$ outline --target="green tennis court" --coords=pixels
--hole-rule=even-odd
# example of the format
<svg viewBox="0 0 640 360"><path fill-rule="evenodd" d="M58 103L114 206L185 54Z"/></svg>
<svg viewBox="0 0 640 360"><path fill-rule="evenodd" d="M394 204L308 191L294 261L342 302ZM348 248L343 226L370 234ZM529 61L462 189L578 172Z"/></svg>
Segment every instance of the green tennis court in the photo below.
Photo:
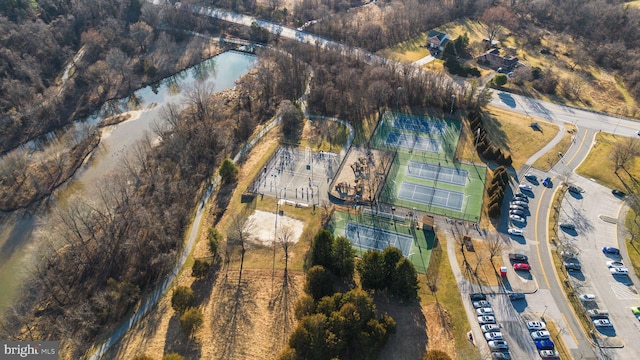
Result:
<svg viewBox="0 0 640 360"><path fill-rule="evenodd" d="M333 215L329 228L335 236L345 236L351 241L359 257L365 252L373 249L381 251L388 246L393 246L399 248L405 257L412 262L417 272L426 273L435 239L435 234L431 231L416 228L411 226L411 219L385 214L364 214L360 210L359 215L337 211Z"/></svg>

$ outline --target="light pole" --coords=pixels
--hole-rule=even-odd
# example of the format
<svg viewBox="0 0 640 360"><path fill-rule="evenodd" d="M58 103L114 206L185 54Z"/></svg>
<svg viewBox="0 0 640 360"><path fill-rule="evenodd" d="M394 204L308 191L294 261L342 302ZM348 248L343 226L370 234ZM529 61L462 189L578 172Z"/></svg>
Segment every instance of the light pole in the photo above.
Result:
<svg viewBox="0 0 640 360"><path fill-rule="evenodd" d="M451 106L450 114L452 114L454 109L454 105L456 97L453 93L451 96L452 101Z"/></svg>
<svg viewBox="0 0 640 360"><path fill-rule="evenodd" d="M541 318L544 322L544 316L548 307L548 305L545 305L545 310L544 310L542 315Z"/></svg>
<svg viewBox="0 0 640 360"><path fill-rule="evenodd" d="M472 196L473 195L469 194L464 197L465 204L463 214L463 219L467 220L466 219L466 212L468 204L468 198Z"/></svg>
<svg viewBox="0 0 640 360"><path fill-rule="evenodd" d="M619 124L620 124L621 118L618 118L618 123L617 121L615 128L614 126L613 135L615 135L615 133Z"/></svg>
<svg viewBox="0 0 640 360"><path fill-rule="evenodd" d="M402 90L402 87L398 87L397 90L397 98L396 107L399 112L399 102L400 94Z"/></svg>

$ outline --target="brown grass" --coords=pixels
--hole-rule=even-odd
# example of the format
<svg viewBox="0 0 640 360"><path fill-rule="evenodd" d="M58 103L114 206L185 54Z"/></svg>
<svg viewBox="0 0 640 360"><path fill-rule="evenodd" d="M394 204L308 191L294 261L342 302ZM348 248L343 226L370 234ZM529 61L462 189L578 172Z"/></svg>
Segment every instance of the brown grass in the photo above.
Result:
<svg viewBox="0 0 640 360"><path fill-rule="evenodd" d="M559 160L559 153L565 154L571 145L573 136L575 135L576 127L572 124L565 123L566 131L561 141L549 151L533 163L533 167L541 170L546 171L550 170Z"/></svg>
<svg viewBox="0 0 640 360"><path fill-rule="evenodd" d="M529 157L537 152L557 134L559 130L555 124L539 119L490 106L485 114L485 128L489 137L493 140L494 144L506 150L511 154L513 161L513 168L518 169L523 165ZM542 131L533 130L529 125L533 122L537 122L540 126Z"/></svg>
<svg viewBox="0 0 640 360"><path fill-rule="evenodd" d="M487 286L497 286L500 282L500 277L499 273L500 267L504 265L500 253L493 258L493 266L489 260L490 254L487 241L476 239L472 239L474 251L469 251L465 248L461 253L459 246L456 246L456 258L464 276L470 281L476 283ZM465 258L468 265L468 267L463 266ZM465 271L466 267L470 271Z"/></svg>
<svg viewBox="0 0 640 360"><path fill-rule="evenodd" d="M610 157L612 151L616 144L626 140L627 138L600 132L596 135L595 142L587 157L576 170L576 173L584 177L593 179L599 183L610 188L619 189L625 191L629 188L633 188L638 180L640 180L640 156L636 156L626 167L628 174L625 170L619 169L617 176L614 171L614 164Z"/></svg>
<svg viewBox="0 0 640 360"><path fill-rule="evenodd" d="M571 354L568 350L560 334L560 331L558 327L555 322L547 318L545 321L547 328L554 343L556 351L560 354L560 358L568 360L572 358Z"/></svg>

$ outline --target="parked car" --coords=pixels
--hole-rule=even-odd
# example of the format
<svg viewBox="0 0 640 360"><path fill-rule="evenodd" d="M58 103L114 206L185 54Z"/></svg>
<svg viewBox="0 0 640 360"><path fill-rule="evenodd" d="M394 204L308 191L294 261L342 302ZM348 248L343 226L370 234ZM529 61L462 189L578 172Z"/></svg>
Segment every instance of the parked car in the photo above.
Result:
<svg viewBox="0 0 640 360"><path fill-rule="evenodd" d="M612 194L617 197L620 197L621 198L626 196L627 195L623 192L619 190L614 189L613 191L612 189Z"/></svg>
<svg viewBox="0 0 640 360"><path fill-rule="evenodd" d="M486 324L495 324L495 317L493 316L478 316L478 320L479 324L483 325Z"/></svg>
<svg viewBox="0 0 640 360"><path fill-rule="evenodd" d="M575 230L575 225L572 223L566 222L562 222L558 224L560 227L569 230Z"/></svg>
<svg viewBox="0 0 640 360"><path fill-rule="evenodd" d="M510 215L509 218L513 221L519 223L524 223L525 221L526 220L522 217L517 215Z"/></svg>
<svg viewBox="0 0 640 360"><path fill-rule="evenodd" d="M576 259L578 256L578 254L576 253L566 251L562 251L561 254L562 258L565 259Z"/></svg>
<svg viewBox="0 0 640 360"><path fill-rule="evenodd" d="M518 192L514 194L514 198L516 198L522 201L529 202L529 197L523 193L522 192Z"/></svg>
<svg viewBox="0 0 640 360"><path fill-rule="evenodd" d="M530 321L528 322L527 323L527 329L531 331L536 330L546 330L546 325L544 322L540 321Z"/></svg>
<svg viewBox="0 0 640 360"><path fill-rule="evenodd" d="M531 173L527 173L523 176L529 180L535 180L533 181L537 180L537 176L534 174Z"/></svg>
<svg viewBox="0 0 640 360"><path fill-rule="evenodd" d="M569 191L575 193L579 194L585 191L581 188L575 185L569 185L568 188Z"/></svg>
<svg viewBox="0 0 640 360"><path fill-rule="evenodd" d="M513 209L509 211L510 216L511 215L517 215L523 217L525 217L525 212L522 210L517 209Z"/></svg>
<svg viewBox="0 0 640 360"><path fill-rule="evenodd" d="M488 345L491 350L508 350L509 348L507 342L504 340L491 340L493 341L488 341Z"/></svg>
<svg viewBox="0 0 640 360"><path fill-rule="evenodd" d="M609 269L612 275L627 275L629 271L627 268L618 268L614 267Z"/></svg>
<svg viewBox="0 0 640 360"><path fill-rule="evenodd" d="M524 255L525 254L513 253L509 253L508 256L510 260L519 262L524 263L528 263L528 256Z"/></svg>
<svg viewBox="0 0 640 360"><path fill-rule="evenodd" d="M478 315L488 315L493 316L494 314L494 312L492 308L488 307L483 307L485 308L480 308L476 309L477 316Z"/></svg>
<svg viewBox="0 0 640 360"><path fill-rule="evenodd" d="M619 255L620 253L619 249L612 247L603 247L602 249L603 253L608 254Z"/></svg>
<svg viewBox="0 0 640 360"><path fill-rule="evenodd" d="M544 339L546 340L539 340L535 341L536 348L539 350L552 350L555 348L555 344L550 340L548 339Z"/></svg>
<svg viewBox="0 0 640 360"><path fill-rule="evenodd" d="M500 326L496 324L487 324L481 326L481 329L483 333L499 331L500 330Z"/></svg>
<svg viewBox="0 0 640 360"><path fill-rule="evenodd" d="M473 307L477 309L478 308L490 307L491 305L489 301L483 300L479 300L481 301L476 301L472 303Z"/></svg>
<svg viewBox="0 0 640 360"><path fill-rule="evenodd" d="M609 319L595 319L594 321L593 319L593 324L597 327L612 327L613 325Z"/></svg>
<svg viewBox="0 0 640 360"><path fill-rule="evenodd" d="M515 236L523 236L523 231L522 229L514 228L509 228L508 230L508 234Z"/></svg>
<svg viewBox="0 0 640 360"><path fill-rule="evenodd" d="M610 316L609 315L608 311L604 310L596 309L592 309L587 311L588 315L593 319L598 319L607 318Z"/></svg>
<svg viewBox="0 0 640 360"><path fill-rule="evenodd" d="M495 360L511 360L512 358L508 352L493 352L492 355L492 359Z"/></svg>
<svg viewBox="0 0 640 360"><path fill-rule="evenodd" d="M496 340L503 340L503 336L501 332L488 332L484 334L485 338L487 341Z"/></svg>
<svg viewBox="0 0 640 360"><path fill-rule="evenodd" d="M546 359L559 358L559 353L555 350L540 350L539 353L541 357L541 358Z"/></svg>
<svg viewBox="0 0 640 360"><path fill-rule="evenodd" d="M511 203L522 207L526 209L528 209L529 208L528 203L520 200L513 200Z"/></svg>
<svg viewBox="0 0 640 360"><path fill-rule="evenodd" d="M529 264L527 263L514 263L513 266L514 270L529 271L530 271L531 268Z"/></svg>
<svg viewBox="0 0 640 360"><path fill-rule="evenodd" d="M623 268L624 266L624 264L620 261L607 261L606 263L608 268Z"/></svg>
<svg viewBox="0 0 640 360"><path fill-rule="evenodd" d="M525 191L532 192L533 190L531 186L527 184L519 184L518 186L520 190Z"/></svg>
<svg viewBox="0 0 640 360"><path fill-rule="evenodd" d="M586 293L588 294L583 294L579 296L580 300L585 301L594 301L596 297L594 296L596 295L592 294Z"/></svg>
<svg viewBox="0 0 640 360"><path fill-rule="evenodd" d="M470 296L471 301L486 300L486 295L482 293L471 293Z"/></svg>
<svg viewBox="0 0 640 360"><path fill-rule="evenodd" d="M520 300L525 298L525 294L523 293L510 293L509 295L509 299L512 301Z"/></svg>
<svg viewBox="0 0 640 360"><path fill-rule="evenodd" d="M631 307L631 310L634 315L640 315L640 307Z"/></svg>
<svg viewBox="0 0 640 360"><path fill-rule="evenodd" d="M581 270L581 266L580 263L574 262L570 262L568 261L564 263L565 267L568 271L577 271Z"/></svg>
<svg viewBox="0 0 640 360"><path fill-rule="evenodd" d="M509 210L520 210L524 211L526 210L523 206L512 204L511 204L509 208L511 209Z"/></svg>
<svg viewBox="0 0 640 360"><path fill-rule="evenodd" d="M550 335L549 331L543 330L537 330L539 331L534 331L530 333L531 336L533 340L539 340L550 339Z"/></svg>
<svg viewBox="0 0 640 360"><path fill-rule="evenodd" d="M551 180L551 178L550 177L546 177L542 182L542 185L546 187L548 187L552 185Z"/></svg>

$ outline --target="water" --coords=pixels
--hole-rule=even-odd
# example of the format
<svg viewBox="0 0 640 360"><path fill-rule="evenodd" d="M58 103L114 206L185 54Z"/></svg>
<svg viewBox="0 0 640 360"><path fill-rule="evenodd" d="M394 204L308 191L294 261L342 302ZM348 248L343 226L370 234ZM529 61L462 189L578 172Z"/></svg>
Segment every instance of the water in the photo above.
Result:
<svg viewBox="0 0 640 360"><path fill-rule="evenodd" d="M62 191L65 194L56 194L59 198L68 197L70 192L82 191L86 194L107 174L118 168L122 157L128 155L134 147L135 143L147 134L152 136L154 122L161 122L161 110L164 105L171 103L181 104L185 98L185 93L199 83L205 86L212 86L215 92L234 87L236 81L256 65L256 57L245 53L229 51L201 63L163 80L159 83L137 90L127 98L105 104L99 112L87 119L88 124L96 124L106 117L118 112L131 111L133 116L130 120L102 129L102 140L91 162L77 173L71 186L65 186ZM0 215L0 313L4 312L16 290L24 274L25 263L30 247L36 246L33 235L37 228L38 217L24 211L16 211L12 213ZM78 129L83 127L76 124Z"/></svg>

